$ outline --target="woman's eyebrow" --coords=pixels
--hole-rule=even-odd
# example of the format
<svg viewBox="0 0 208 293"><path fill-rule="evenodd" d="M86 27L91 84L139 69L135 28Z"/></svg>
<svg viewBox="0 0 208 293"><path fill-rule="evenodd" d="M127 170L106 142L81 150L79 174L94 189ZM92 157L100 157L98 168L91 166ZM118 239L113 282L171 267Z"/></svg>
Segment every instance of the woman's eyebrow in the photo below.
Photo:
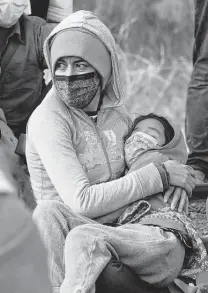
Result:
<svg viewBox="0 0 208 293"><path fill-rule="evenodd" d="M79 63L83 62L88 63L87 61L80 59L79 60L75 60L74 62Z"/></svg>
<svg viewBox="0 0 208 293"><path fill-rule="evenodd" d="M60 60L59 58L57 62L66 62L64 58L60 58Z"/></svg>

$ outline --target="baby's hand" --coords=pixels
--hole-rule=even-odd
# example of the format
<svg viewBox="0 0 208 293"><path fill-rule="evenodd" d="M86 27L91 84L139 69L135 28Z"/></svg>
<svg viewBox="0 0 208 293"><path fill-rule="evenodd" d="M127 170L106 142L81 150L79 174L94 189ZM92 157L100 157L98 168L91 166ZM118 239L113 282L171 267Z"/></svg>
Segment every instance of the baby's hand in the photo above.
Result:
<svg viewBox="0 0 208 293"><path fill-rule="evenodd" d="M165 203L169 203L172 210L176 210L180 213L185 212L185 214L188 214L189 199L187 194L186 190L180 187L178 187L170 186L170 187L166 192L164 196L164 201Z"/></svg>
<svg viewBox="0 0 208 293"><path fill-rule="evenodd" d="M205 183L206 178L205 174L201 171L199 170L195 170L194 169L195 173L196 184L201 184Z"/></svg>

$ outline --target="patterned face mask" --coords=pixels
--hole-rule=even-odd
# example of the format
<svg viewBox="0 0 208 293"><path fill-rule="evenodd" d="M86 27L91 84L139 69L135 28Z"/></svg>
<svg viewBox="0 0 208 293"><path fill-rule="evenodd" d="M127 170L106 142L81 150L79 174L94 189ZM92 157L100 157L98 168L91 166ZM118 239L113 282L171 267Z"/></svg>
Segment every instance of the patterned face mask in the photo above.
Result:
<svg viewBox="0 0 208 293"><path fill-rule="evenodd" d="M81 74L83 75L63 76L55 76L54 79L55 86L58 93L63 102L69 107L73 107L75 108L82 109L89 105L95 96L100 86L100 79L97 73L91 72L93 73Z"/></svg>

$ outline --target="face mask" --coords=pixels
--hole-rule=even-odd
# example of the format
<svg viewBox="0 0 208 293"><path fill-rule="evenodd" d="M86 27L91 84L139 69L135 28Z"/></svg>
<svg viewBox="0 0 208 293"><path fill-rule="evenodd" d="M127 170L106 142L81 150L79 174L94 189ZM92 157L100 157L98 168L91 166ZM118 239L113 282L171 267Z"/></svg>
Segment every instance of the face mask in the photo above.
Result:
<svg viewBox="0 0 208 293"><path fill-rule="evenodd" d="M26 9L25 7L24 13L28 15L30 15L32 13L31 9L31 5L30 0L25 1L27 2Z"/></svg>
<svg viewBox="0 0 208 293"><path fill-rule="evenodd" d="M100 80L98 76L98 75L93 72L92 73L82 74L83 75L63 76L55 76L54 79L54 83L57 91L59 95L62 100L68 107L72 107L80 109L82 109L89 105L95 96L97 91L100 86Z"/></svg>
<svg viewBox="0 0 208 293"><path fill-rule="evenodd" d="M157 140L153 137L143 132L136 132L128 138L125 143L125 156L127 164L130 165L138 158L141 154L150 149L153 149L158 146L158 144Z"/></svg>
<svg viewBox="0 0 208 293"><path fill-rule="evenodd" d="M1 0L0 3L0 27L9 28L15 24L16 24L19 19L24 12L25 10L28 6L28 0Z"/></svg>

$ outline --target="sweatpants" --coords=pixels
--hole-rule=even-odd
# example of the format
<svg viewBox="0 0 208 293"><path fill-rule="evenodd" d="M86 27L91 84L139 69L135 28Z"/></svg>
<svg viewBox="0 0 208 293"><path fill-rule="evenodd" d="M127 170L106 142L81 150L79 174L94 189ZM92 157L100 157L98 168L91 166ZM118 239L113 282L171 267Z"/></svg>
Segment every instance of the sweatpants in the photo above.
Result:
<svg viewBox="0 0 208 293"><path fill-rule="evenodd" d="M53 293L60 293L60 287L63 282L65 275L65 266L64 251L66 238L71 229L79 225L87 223L96 223L96 222L85 217L79 215L75 213L67 206L61 202L53 200L43 200L38 203L33 213L33 219L37 226L48 253L48 260L49 272L53 289ZM71 262L70 266L73 264Z"/></svg>
<svg viewBox="0 0 208 293"><path fill-rule="evenodd" d="M62 203L55 201L46 201L38 204L34 213L34 219L38 225L49 254L49 267L51 275L52 286L55 293L95 293L95 283L98 277L113 256L129 267L143 280L149 283L159 286L165 286L171 282L179 273L182 267L185 254L185 250L183 245L180 241L172 232L164 231L159 227L147 226L139 224L128 224L118 227L111 227L99 224L94 221L73 213L70 208Z"/></svg>

